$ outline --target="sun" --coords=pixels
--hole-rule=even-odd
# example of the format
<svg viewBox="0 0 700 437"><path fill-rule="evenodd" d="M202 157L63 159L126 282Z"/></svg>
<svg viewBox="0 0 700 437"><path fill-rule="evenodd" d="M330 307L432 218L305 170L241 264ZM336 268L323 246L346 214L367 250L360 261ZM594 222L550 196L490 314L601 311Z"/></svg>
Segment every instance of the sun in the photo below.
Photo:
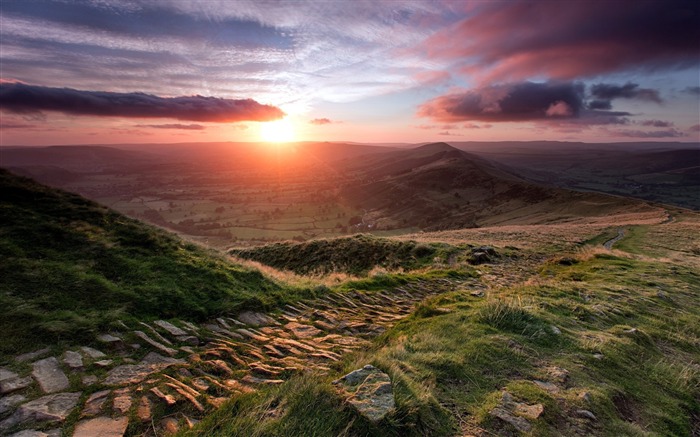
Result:
<svg viewBox="0 0 700 437"><path fill-rule="evenodd" d="M288 118L276 121L260 123L260 137L263 141L276 143L289 142L294 141L295 137L295 133L293 124Z"/></svg>

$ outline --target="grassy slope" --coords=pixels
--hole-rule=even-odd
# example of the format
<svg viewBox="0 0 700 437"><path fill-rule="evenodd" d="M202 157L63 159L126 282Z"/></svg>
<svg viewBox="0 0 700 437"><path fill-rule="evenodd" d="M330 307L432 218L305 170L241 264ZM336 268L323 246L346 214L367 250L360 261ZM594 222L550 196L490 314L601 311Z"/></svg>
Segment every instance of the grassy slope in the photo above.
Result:
<svg viewBox="0 0 700 437"><path fill-rule="evenodd" d="M544 414L533 422L531 435L680 436L700 432L700 309L697 301L700 284L692 238L688 239L689 231L697 236L698 226L687 221L671 225L649 226L646 232L629 233L626 246L649 250L662 239L677 252L673 260L659 253L658 258L586 249L568 254L554 254L540 265L528 281L491 289L485 297L472 296L469 290L457 290L422 304L413 316L401 322L377 341L372 349L349 357L335 367L336 374L325 378L307 374L272 390L234 400L186 435L239 436L332 435L520 435L513 428L487 414L501 399L502 390L508 390L518 402L544 405ZM378 424L369 424L356 415L338 396L329 380L366 363L373 363L388 372L396 385L397 412ZM568 369L569 376L555 394L537 386L532 380L549 381L547 367ZM598 418L593 422L576 416L576 409L590 410ZM577 260L559 262L564 255ZM550 327L557 326L562 332L557 335Z"/></svg>
<svg viewBox="0 0 700 437"><path fill-rule="evenodd" d="M256 261L283 270L289 270L301 275L322 274L341 272L356 275L362 275L377 267L393 270L402 269L415 269L429 264L435 255L443 257L458 253L457 248L436 244L419 244L414 241L400 241L375 237L364 233L350 237L313 240L302 243L277 243L259 247L230 250L231 254L242 258Z"/></svg>
<svg viewBox="0 0 700 437"><path fill-rule="evenodd" d="M268 307L302 293L266 279L257 271L240 267L164 232L131 219L78 196L54 190L0 169L0 309L0 357L59 342L90 342L97 331L119 319L180 318L198 320L245 307Z"/></svg>

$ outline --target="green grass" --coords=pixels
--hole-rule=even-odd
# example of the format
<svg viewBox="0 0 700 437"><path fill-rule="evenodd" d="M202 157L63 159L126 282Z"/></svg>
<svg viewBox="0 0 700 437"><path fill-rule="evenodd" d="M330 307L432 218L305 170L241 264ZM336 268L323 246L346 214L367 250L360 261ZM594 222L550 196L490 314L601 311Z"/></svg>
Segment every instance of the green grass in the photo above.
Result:
<svg viewBox="0 0 700 437"><path fill-rule="evenodd" d="M391 270L412 270L431 264L434 258L456 249L443 244L416 243L415 241L400 241L363 234L350 237L314 240L302 243L278 243L250 249L234 249L230 253L239 257L260 262L279 269L289 270L302 275L341 272L356 275L364 275L374 268L379 267Z"/></svg>
<svg viewBox="0 0 700 437"><path fill-rule="evenodd" d="M346 358L329 377L308 375L295 379L274 390L262 393L245 408L233 407L244 401L233 401L186 435L243 435L266 436L301 435L417 435L448 436L483 432L487 435L518 435L515 429L488 414L500 401L504 389L518 402L543 405L544 412L527 435L539 436L582 435L617 436L673 436L692 435L700 410L700 310L697 304L700 276L689 267L604 254L590 256L570 254L577 262L561 264L556 259L542 264L537 280L491 291L486 297L473 296L468 290L457 290L425 300L414 313L377 339L372 348ZM394 383L398 410L377 425L368 424L342 402L342 397L328 384L329 380L368 363L389 372ZM552 381L548 368L567 369L568 378L555 394L537 385L532 381ZM575 410L590 410L598 419L593 423L576 417ZM301 401L318 409L296 410L291 406ZM270 416L271 409L282 413Z"/></svg>
<svg viewBox="0 0 700 437"><path fill-rule="evenodd" d="M0 357L64 341L90 343L100 330L106 329L117 320L141 320L176 317L195 321L246 308L270 308L312 293L307 290L294 289L267 279L258 271L231 264L217 254L187 243L161 230L145 225L78 196L48 188L4 171L0 172L0 294Z"/></svg>

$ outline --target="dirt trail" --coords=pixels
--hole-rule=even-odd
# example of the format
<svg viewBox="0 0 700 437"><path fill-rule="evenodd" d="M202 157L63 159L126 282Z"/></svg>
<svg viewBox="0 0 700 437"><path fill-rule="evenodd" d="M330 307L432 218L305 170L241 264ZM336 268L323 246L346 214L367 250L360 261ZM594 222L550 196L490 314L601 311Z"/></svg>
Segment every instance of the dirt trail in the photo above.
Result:
<svg viewBox="0 0 700 437"><path fill-rule="evenodd" d="M617 236L605 242L603 245L607 250L612 250L613 247L615 243L616 243L620 240L625 236L625 229L623 228L618 228L617 233L618 231Z"/></svg>

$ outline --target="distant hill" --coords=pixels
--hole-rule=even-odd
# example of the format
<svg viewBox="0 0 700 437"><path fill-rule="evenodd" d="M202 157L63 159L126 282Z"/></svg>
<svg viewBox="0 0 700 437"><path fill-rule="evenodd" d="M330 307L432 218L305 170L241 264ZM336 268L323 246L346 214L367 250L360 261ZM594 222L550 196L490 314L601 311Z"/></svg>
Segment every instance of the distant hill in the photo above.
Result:
<svg viewBox="0 0 700 437"><path fill-rule="evenodd" d="M637 201L596 194L563 190L529 182L477 156L459 150L445 143L435 143L374 157L366 157L354 166L366 176L362 183L346 186L340 194L356 208L369 211L363 219L363 225L382 229L413 226L426 230L452 229L500 224L538 224L568 222L584 217L608 215L624 211L643 211L655 208Z"/></svg>
<svg viewBox="0 0 700 437"><path fill-rule="evenodd" d="M264 307L287 299L293 291L265 278L257 271L233 265L218 256L179 239L172 235L124 216L81 197L44 186L0 169L0 308L0 356L63 341L93 341L98 329L105 329L118 320L182 317L197 321L245 307Z"/></svg>

